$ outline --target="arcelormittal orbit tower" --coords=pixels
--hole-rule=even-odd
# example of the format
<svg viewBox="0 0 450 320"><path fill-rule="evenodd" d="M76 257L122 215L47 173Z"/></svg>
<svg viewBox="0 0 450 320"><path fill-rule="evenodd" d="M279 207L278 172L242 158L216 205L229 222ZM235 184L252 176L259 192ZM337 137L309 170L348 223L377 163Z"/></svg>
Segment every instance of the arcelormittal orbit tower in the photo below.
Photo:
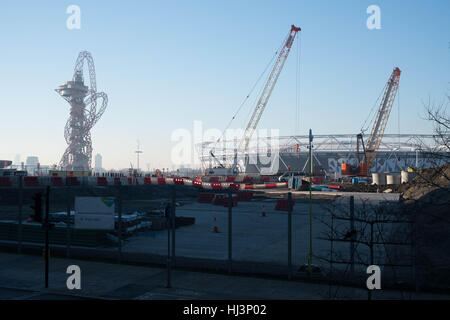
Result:
<svg viewBox="0 0 450 320"><path fill-rule="evenodd" d="M90 131L105 111L108 102L107 95L102 92L97 92L95 68L91 53L84 51L78 55L72 80L65 83L56 90L62 97L68 101L71 107L70 113L70 117L66 123L64 135L68 146L59 164L62 170L76 170L87 171L91 169L92 149L92 143ZM84 84L83 67L86 60L89 73L89 87ZM102 103L97 111L97 99L102 98Z"/></svg>

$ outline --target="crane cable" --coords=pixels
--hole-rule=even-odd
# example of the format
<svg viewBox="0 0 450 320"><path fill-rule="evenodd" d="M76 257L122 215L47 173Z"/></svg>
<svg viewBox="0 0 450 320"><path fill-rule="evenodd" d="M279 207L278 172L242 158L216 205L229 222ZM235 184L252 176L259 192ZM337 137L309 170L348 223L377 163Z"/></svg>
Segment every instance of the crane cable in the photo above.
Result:
<svg viewBox="0 0 450 320"><path fill-rule="evenodd" d="M266 66L264 70L260 75L255 83L249 92L243 100L239 107L225 128L220 136L215 143L211 151L215 150L216 147L225 134L225 133L230 127L233 121L236 117L242 108L248 100L258 84L265 74L270 66L273 65L273 62L278 54L281 50L285 43L287 39L288 35L287 35L284 40L283 42L278 49L274 54L267 65ZM261 89L260 93L262 91L262 87ZM252 109L251 112L253 111Z"/></svg>
<svg viewBox="0 0 450 320"><path fill-rule="evenodd" d="M401 141L400 132L400 115L401 117L400 108L400 89L398 86L397 90L397 94L398 112L398 146L400 152Z"/></svg>
<svg viewBox="0 0 450 320"><path fill-rule="evenodd" d="M295 120L294 135L298 135L299 133L300 111L300 95L299 90L300 80L299 76L300 72L300 68L301 48L301 34L298 34L297 47L297 58L296 79L296 100L295 104L296 110Z"/></svg>
<svg viewBox="0 0 450 320"><path fill-rule="evenodd" d="M369 123L368 122L370 117L370 123L373 123L377 114L376 111L374 114L373 112L375 108L377 105L380 98L385 91L388 84L386 83L372 107L366 119L363 124L362 128L361 129L361 133L365 134L364 133L368 130ZM372 114L373 113L373 116Z"/></svg>
<svg viewBox="0 0 450 320"><path fill-rule="evenodd" d="M254 101L252 105L256 106L265 88L265 84L267 83L267 79L266 82L260 88L257 95L255 95L255 97ZM272 60L280 53L288 38L290 33L289 34L288 32L283 41L278 49L275 53L274 58L273 56ZM255 109L249 109L248 113L245 119L246 119L245 123L249 123L252 115L255 111ZM272 71L274 67L276 62L277 61L268 64L270 65L267 66L265 71L267 71L268 67L269 66L272 65ZM263 72L260 77L261 79L265 72Z"/></svg>

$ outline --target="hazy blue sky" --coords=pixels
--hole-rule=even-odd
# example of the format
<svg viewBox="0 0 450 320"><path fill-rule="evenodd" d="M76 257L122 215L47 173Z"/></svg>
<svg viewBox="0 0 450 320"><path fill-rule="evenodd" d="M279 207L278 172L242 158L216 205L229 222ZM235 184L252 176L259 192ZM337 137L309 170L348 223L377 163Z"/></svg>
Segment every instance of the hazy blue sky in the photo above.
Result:
<svg viewBox="0 0 450 320"><path fill-rule="evenodd" d="M364 1L130 1L49 1L2 1L0 8L0 88L1 100L0 159L12 159L19 153L23 162L28 155L38 155L42 164L58 163L65 149L64 126L69 114L69 105L53 90L72 77L74 64L79 51L86 50L91 52L95 60L98 90L106 92L109 97L108 109L92 131L94 153L102 153L105 168L124 168L135 162L136 139L140 139L143 151L140 167L170 167L171 133L178 128L192 129L194 120L202 121L204 129L212 128L223 129L274 53L293 24L301 27L300 103L301 113L298 133L307 134L309 127L317 134L358 133L394 67L402 69L398 99L394 105L386 132L397 133L400 106L400 133L432 133L432 128L423 118L423 102L429 98L441 101L450 88L450 1ZM295 112L297 47L295 43L260 124L262 128L279 128L282 135L294 134L295 128ZM371 3L381 7L381 30L368 30L366 9ZM81 8L81 30L68 30L66 8L73 3ZM249 103L235 122L234 127L244 127L248 114L254 105Z"/></svg>

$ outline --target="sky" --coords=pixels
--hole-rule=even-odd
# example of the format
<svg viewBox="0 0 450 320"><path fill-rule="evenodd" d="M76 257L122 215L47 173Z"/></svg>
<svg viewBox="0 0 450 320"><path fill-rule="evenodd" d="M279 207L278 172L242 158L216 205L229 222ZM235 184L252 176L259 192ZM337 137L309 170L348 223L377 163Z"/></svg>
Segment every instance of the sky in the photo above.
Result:
<svg viewBox="0 0 450 320"><path fill-rule="evenodd" d="M203 129L224 129L280 45L293 24L302 28L289 56L258 127L279 130L281 135L307 134L310 128L317 134L356 134L360 131L394 67L402 69L398 94L385 133L433 133L433 126L424 119L424 104L429 100L439 103L450 90L450 1L362 0L330 1L260 1L256 0L236 1L84 1L80 0L60 1L13 1L3 0L0 9L0 120L0 159L12 160L19 155L22 162L29 156L38 156L42 165L58 163L67 146L64 137L64 127L69 115L69 104L53 90L71 78L79 51L87 50L93 54L97 76L97 88L108 95L109 104L105 113L92 130L93 156L100 152L106 169L136 166L136 140L141 144L141 168L173 168L172 151L177 142L171 138L175 130L184 129L193 134L194 121L201 121ZM233 122L233 128L244 128L257 98L256 90ZM368 30L366 23L370 15L365 11L369 5L379 5L381 15L381 29ZM81 28L71 30L65 25L69 15L66 10L69 5L78 5L81 11Z"/></svg>

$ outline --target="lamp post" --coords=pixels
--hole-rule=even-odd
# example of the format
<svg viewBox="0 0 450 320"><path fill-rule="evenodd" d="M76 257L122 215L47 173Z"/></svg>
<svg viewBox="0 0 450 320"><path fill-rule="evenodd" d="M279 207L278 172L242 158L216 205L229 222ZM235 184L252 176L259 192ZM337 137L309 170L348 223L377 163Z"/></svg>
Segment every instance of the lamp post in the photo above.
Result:
<svg viewBox="0 0 450 320"><path fill-rule="evenodd" d="M312 152L313 144L312 146L313 138L312 131L310 128L309 133L309 160L310 164L309 181L309 244L308 263L303 265L299 269L300 272L307 272L310 276L314 273L320 273L321 271L319 266L313 265L313 259L312 236L312 188L313 166L313 150Z"/></svg>
<svg viewBox="0 0 450 320"><path fill-rule="evenodd" d="M137 141L137 150L135 152L137 155L137 173L139 173L139 168L140 170L139 163L139 155L144 152L140 150L140 144L138 139Z"/></svg>
<svg viewBox="0 0 450 320"><path fill-rule="evenodd" d="M309 248L308 265L311 266L312 264L312 254L313 256L312 247L312 185L313 167L312 148L312 144L313 138L312 131L310 128L309 133L309 152L310 168L310 172L309 199L309 224L310 222L309 231Z"/></svg>

